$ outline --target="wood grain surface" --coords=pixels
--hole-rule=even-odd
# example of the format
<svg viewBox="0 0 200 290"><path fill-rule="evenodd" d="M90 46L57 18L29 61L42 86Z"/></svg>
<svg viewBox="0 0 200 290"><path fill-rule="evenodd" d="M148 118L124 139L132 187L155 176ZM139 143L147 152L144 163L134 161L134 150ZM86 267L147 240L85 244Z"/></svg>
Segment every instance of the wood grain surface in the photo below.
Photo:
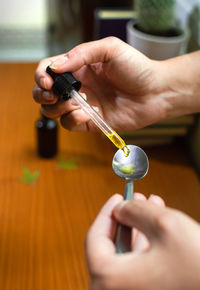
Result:
<svg viewBox="0 0 200 290"><path fill-rule="evenodd" d="M40 159L36 153L35 122L39 115L39 107L32 99L32 87L34 83L34 71L37 64L0 64L0 171L0 289L7 290L77 290L88 289L89 278L84 255L84 240L88 229L100 208L114 192L123 193L123 180L113 174L111 164L115 149L108 139L97 133L71 133L59 127L59 152L56 158L48 160ZM150 161L150 169L148 175L142 180L135 183L135 190L143 193L147 196L151 194L160 194L169 206L181 209L196 219L200 221L200 197L199 180L190 163L183 147L178 144L145 149ZM23 175L22 170L24 166L28 167L31 171L40 170L39 179L33 184L25 184L18 179ZM78 168L69 170L59 168L58 161L62 157L68 159L77 157Z"/></svg>

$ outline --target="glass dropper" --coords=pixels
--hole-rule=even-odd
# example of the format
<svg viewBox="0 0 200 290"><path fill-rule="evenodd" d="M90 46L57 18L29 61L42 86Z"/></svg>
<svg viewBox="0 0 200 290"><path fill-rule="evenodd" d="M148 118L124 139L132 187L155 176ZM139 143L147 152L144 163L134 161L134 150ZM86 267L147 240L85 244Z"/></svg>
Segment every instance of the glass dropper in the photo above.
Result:
<svg viewBox="0 0 200 290"><path fill-rule="evenodd" d="M129 153L129 150L124 141L105 121L103 119L86 101L74 88L70 93L70 97L83 109L85 113L89 115L92 120L98 127L110 140L117 148L122 149L126 157Z"/></svg>
<svg viewBox="0 0 200 290"><path fill-rule="evenodd" d="M123 150L125 156L129 156L129 150L124 141L103 119L86 101L78 92L81 87L81 82L76 79L70 72L66 72L61 74L58 74L51 70L52 69L48 66L46 70L47 73L53 78L54 82L52 88L55 94L65 101L71 98L82 108L85 113L89 115L91 119L99 128L110 140L116 147Z"/></svg>

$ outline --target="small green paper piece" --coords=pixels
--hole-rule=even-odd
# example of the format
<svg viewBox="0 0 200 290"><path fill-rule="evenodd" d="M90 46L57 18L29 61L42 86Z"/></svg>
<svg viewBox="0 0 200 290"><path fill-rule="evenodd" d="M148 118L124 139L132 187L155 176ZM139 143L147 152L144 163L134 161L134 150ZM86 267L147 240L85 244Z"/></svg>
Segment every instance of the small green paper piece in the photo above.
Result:
<svg viewBox="0 0 200 290"><path fill-rule="evenodd" d="M30 183L28 184L35 182L39 176L40 172L39 170L34 171L36 172L31 173L29 169L26 166L25 168L24 166L23 171L24 176L22 177L20 177L20 181L26 183Z"/></svg>
<svg viewBox="0 0 200 290"><path fill-rule="evenodd" d="M78 167L77 162L77 158L73 158L69 160L65 160L64 158L61 158L58 163L59 167L63 169L77 169Z"/></svg>

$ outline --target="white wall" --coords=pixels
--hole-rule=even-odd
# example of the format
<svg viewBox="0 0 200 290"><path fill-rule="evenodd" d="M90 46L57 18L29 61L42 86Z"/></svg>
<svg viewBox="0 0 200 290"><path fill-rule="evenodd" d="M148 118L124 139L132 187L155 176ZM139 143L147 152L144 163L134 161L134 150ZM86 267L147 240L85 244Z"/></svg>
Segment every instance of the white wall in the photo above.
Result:
<svg viewBox="0 0 200 290"><path fill-rule="evenodd" d="M47 6L47 0L1 0L0 3L0 28L5 27L10 28L14 27L15 28L38 28L46 26L47 22L46 8Z"/></svg>
<svg viewBox="0 0 200 290"><path fill-rule="evenodd" d="M0 61L37 61L42 58L46 56L47 52L47 48L46 44L47 40L47 0L0 0Z"/></svg>

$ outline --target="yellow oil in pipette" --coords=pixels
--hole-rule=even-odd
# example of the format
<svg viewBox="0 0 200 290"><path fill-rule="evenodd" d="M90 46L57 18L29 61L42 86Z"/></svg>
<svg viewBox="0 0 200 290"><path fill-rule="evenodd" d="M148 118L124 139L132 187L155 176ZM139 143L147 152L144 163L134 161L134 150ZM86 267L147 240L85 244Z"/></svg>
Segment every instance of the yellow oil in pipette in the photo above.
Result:
<svg viewBox="0 0 200 290"><path fill-rule="evenodd" d="M111 134L106 134L106 135L116 147L123 150L125 156L127 157L129 155L130 151L126 145L123 139L115 132Z"/></svg>
<svg viewBox="0 0 200 290"><path fill-rule="evenodd" d="M72 90L70 94L71 98L73 98L78 105L89 115L91 119L99 128L110 140L116 147L123 150L124 154L126 157L128 156L130 151L126 145L123 139L106 123L102 118L86 101L76 90Z"/></svg>

